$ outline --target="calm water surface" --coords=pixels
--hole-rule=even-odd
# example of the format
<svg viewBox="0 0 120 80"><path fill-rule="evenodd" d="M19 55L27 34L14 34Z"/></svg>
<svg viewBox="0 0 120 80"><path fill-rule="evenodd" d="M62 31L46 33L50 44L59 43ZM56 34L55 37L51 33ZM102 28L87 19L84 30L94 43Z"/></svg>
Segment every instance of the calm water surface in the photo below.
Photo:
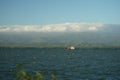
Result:
<svg viewBox="0 0 120 80"><path fill-rule="evenodd" d="M0 48L0 79L5 80L17 80L12 76L15 74L16 70L16 66L20 63L22 63L26 71L32 75L35 75L35 71L39 71L48 79L46 80L50 80L50 74L56 74L59 79L60 80L120 80L120 49L81 49L71 50L67 50L63 48Z"/></svg>

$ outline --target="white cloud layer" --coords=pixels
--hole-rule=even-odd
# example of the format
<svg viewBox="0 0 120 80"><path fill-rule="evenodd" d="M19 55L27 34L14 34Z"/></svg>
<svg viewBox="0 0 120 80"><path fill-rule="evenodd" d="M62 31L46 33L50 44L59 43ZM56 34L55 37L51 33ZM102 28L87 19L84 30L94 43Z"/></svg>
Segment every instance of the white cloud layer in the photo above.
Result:
<svg viewBox="0 0 120 80"><path fill-rule="evenodd" d="M64 24L59 24L45 25L41 26L43 25L15 25L7 26L9 25L0 26L0 32L78 32L93 31L97 31L101 28L104 27L104 24L98 23L66 23Z"/></svg>

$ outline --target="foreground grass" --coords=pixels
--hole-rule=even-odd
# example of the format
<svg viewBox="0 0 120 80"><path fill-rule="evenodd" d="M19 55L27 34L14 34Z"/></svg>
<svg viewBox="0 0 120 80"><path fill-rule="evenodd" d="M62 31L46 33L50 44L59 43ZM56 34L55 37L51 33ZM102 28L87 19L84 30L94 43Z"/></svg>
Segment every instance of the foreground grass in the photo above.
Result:
<svg viewBox="0 0 120 80"><path fill-rule="evenodd" d="M28 74L22 67L22 64L18 64L17 67L17 72L15 78L16 76L17 80L46 80L46 79L40 72L36 72L35 75L35 77L34 77L30 75L29 76L29 72ZM51 74L51 80L58 80L56 76L57 75Z"/></svg>

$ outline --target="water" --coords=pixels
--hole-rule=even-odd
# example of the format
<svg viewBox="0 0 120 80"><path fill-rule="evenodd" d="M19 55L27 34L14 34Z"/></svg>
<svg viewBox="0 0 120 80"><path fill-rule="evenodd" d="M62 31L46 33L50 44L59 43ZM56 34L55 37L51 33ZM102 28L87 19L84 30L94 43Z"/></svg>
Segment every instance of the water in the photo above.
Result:
<svg viewBox="0 0 120 80"><path fill-rule="evenodd" d="M120 80L120 49L81 49L71 50L67 50L63 48L0 48L0 79L7 80L11 80L15 79L16 80L13 76L16 71L16 66L20 63L22 63L24 67L25 70L32 75L35 75L35 71L39 71L48 79L46 80L50 80L50 75L52 74L56 74L59 80Z"/></svg>

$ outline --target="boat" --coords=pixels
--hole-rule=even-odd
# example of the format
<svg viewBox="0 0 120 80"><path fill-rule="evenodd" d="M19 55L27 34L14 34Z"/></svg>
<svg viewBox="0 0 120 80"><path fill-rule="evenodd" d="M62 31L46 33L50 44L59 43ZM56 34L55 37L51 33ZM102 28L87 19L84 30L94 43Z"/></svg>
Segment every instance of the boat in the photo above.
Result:
<svg viewBox="0 0 120 80"><path fill-rule="evenodd" d="M75 47L73 46L71 46L66 48L69 50L75 50Z"/></svg>

